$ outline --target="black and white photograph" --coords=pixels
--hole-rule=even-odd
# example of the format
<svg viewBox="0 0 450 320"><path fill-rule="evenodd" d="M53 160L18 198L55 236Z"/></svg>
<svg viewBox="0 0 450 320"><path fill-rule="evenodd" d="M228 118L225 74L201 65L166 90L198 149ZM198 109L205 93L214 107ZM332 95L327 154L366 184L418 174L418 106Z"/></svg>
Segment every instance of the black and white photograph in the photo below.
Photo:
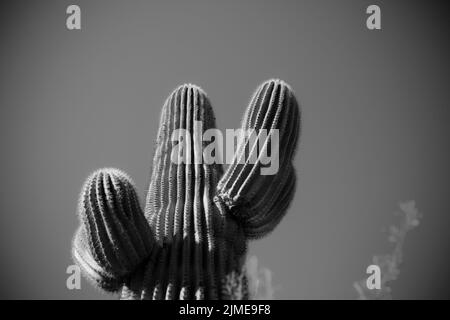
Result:
<svg viewBox="0 0 450 320"><path fill-rule="evenodd" d="M0 3L0 300L188 300L171 311L177 318L251 315L276 316L275 300L450 300L450 76L449 8L444 1L294 0L70 0L5 0ZM240 308L225 304L196 304L195 300L247 300Z"/></svg>

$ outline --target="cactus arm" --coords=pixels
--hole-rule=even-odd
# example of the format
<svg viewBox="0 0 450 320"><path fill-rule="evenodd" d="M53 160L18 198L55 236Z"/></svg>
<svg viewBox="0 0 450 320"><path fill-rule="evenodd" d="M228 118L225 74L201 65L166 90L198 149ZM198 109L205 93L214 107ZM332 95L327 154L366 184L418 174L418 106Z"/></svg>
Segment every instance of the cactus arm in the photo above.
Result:
<svg viewBox="0 0 450 320"><path fill-rule="evenodd" d="M245 130L255 129L258 139L254 140L247 138L242 140L230 166L219 183L217 188L218 196L225 202L232 213L242 225L249 239L262 237L272 231L284 215L293 197L295 189L295 172L292 166L292 162L300 131L300 109L290 86L281 80L269 80L262 84L255 92L245 113L241 128ZM277 129L279 136L279 171L273 175L261 175L262 165L261 157L267 149L273 138L269 133L271 129ZM261 128L267 130L268 135L264 137L260 132ZM252 158L256 153L256 162Z"/></svg>
<svg viewBox="0 0 450 320"><path fill-rule="evenodd" d="M99 287L108 291L114 291L119 289L121 281L143 262L153 249L153 239L151 231L140 208L134 186L129 177L121 171L116 169L100 169L92 174L87 180L81 192L78 211L81 224L74 236L72 254L74 259L88 279L93 280Z"/></svg>

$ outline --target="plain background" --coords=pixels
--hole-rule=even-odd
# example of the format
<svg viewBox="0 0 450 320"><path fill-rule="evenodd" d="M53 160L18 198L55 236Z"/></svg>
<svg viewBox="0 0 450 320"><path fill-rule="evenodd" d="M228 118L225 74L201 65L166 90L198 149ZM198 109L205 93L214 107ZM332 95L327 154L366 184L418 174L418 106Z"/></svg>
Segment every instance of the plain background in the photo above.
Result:
<svg viewBox="0 0 450 320"><path fill-rule="evenodd" d="M95 169L108 166L121 168L132 176L143 201L149 178L160 110L165 99L176 86L185 82L196 83L207 92L213 104L219 129L239 127L241 117L253 91L262 81L274 77L285 79L294 89L304 111L301 143L295 162L299 178L295 199L286 217L269 237L250 243L250 254L257 256L259 263L273 272L273 284L280 289L274 295L280 299L353 299L357 296L351 283L362 278L374 254L389 252L391 248L381 230L396 221L393 213L401 200L415 200L424 217L420 227L408 235L399 279L392 284L394 298L405 299L449 298L449 234L450 230L449 173L449 80L448 9L436 1L205 1L64 1L2 1L0 9L0 129L1 158L0 211L0 297L42 299L117 298L102 294L83 279L81 290L68 291L66 287L66 267L71 264L70 249L72 236L77 226L76 205L83 180ZM366 27L366 7L377 3L382 9L382 31L369 31ZM66 30L66 9L69 4L80 5L82 13L82 31Z"/></svg>

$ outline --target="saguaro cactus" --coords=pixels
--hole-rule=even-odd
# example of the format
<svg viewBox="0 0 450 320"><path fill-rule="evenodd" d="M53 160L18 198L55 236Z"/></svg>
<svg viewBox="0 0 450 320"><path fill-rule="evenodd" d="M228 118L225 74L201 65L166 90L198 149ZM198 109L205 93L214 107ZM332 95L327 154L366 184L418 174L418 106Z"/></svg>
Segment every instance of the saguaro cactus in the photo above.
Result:
<svg viewBox="0 0 450 320"><path fill-rule="evenodd" d="M205 164L203 150L205 143L200 138L206 130L215 127L215 120L210 102L203 90L194 85L186 84L175 89L165 102L162 111L151 177L144 212L140 208L137 194L130 178L118 169L101 169L93 173L87 180L82 190L78 209L81 223L73 240L72 255L86 276L102 289L109 291L120 291L122 299L232 299L223 282L230 273L240 271L244 262L248 239L263 236L273 229L284 214L294 192L295 177L291 162L299 133L300 113L294 95L288 85L278 80L270 80L261 85L256 92L244 117L242 125L244 129L278 129L280 141L279 156L279 169L276 174L262 176L257 173L264 166L260 158L255 162L239 162L246 152L254 147L251 140L244 139L235 155L233 162L223 176L221 164ZM273 135L262 137L264 148L270 148ZM177 142L190 144L191 149L178 148Z"/></svg>

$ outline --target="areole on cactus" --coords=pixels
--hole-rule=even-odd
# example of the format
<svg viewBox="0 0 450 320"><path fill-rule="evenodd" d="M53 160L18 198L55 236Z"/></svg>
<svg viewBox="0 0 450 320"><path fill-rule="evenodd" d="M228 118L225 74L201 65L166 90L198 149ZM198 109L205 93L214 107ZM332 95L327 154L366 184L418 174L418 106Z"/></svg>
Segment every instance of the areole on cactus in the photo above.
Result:
<svg viewBox="0 0 450 320"><path fill-rule="evenodd" d="M256 91L246 111L242 124L243 129L279 129L279 171L273 175L260 175L261 162L239 161L257 147L251 139L243 139L225 174L220 163L209 164L201 161L205 142L198 138L207 130L215 127L215 117L209 100L203 89L191 84L185 84L175 89L166 100L162 110L151 178L143 212L140 206L137 193L131 179L119 169L100 169L89 176L82 189L78 210L81 223L73 238L72 255L86 277L99 287L107 291L120 292L122 299L232 299L223 282L227 275L240 271L244 263L248 240L264 236L274 229L286 212L295 190L295 174L292 162L300 131L300 110L292 89L282 80L270 80L263 83ZM185 129L193 134L188 135L192 148L189 162L175 162L171 160L174 152L182 152L173 145L172 134L176 129ZM262 148L269 148L270 135L262 142ZM194 125L194 121L201 122L200 132L195 132L199 127Z"/></svg>

